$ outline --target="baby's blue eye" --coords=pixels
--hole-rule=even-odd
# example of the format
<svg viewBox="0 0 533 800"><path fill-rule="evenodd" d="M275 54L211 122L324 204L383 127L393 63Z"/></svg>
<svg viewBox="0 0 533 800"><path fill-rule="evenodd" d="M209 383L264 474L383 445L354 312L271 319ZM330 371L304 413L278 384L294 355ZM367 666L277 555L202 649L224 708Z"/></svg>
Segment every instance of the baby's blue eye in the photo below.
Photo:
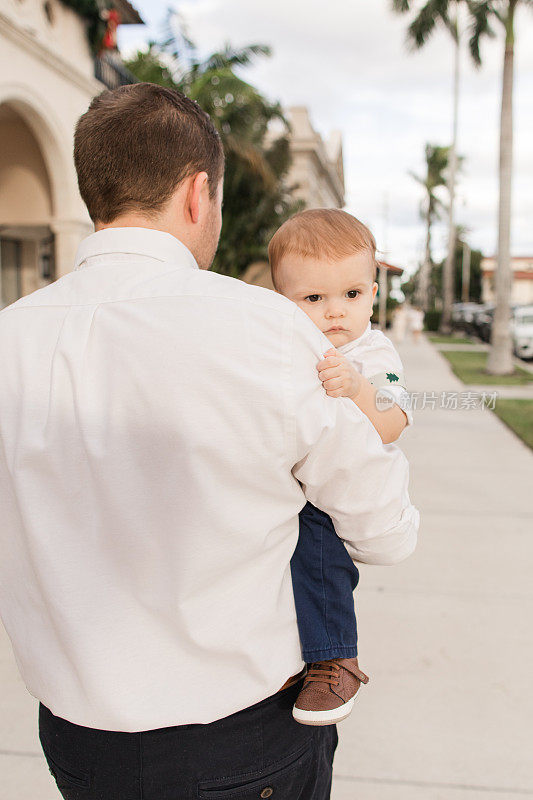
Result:
<svg viewBox="0 0 533 800"><path fill-rule="evenodd" d="M360 293L359 290L349 290L347 293L347 294L350 298L354 298Z"/></svg>
<svg viewBox="0 0 533 800"><path fill-rule="evenodd" d="M320 295L313 294L315 295L310 295L305 298L306 299L313 303L318 301L320 299Z"/></svg>

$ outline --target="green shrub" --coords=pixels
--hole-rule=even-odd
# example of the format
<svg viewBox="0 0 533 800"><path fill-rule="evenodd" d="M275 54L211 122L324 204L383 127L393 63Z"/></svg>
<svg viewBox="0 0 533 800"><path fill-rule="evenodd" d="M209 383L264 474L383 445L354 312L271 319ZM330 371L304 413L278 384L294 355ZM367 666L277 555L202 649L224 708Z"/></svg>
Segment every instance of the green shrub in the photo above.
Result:
<svg viewBox="0 0 533 800"><path fill-rule="evenodd" d="M438 331L439 329L442 312L438 310L432 310L426 312L424 322L424 326L425 330L432 331Z"/></svg>

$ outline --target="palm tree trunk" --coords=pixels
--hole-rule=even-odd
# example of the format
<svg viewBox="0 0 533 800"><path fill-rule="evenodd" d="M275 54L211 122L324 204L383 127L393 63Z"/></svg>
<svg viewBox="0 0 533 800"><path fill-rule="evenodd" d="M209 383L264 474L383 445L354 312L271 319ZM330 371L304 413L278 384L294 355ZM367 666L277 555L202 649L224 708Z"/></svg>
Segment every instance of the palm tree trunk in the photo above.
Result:
<svg viewBox="0 0 533 800"><path fill-rule="evenodd" d="M463 242L462 265L462 284L461 301L465 303L469 302L470 286L471 255L471 250L469 245L465 242Z"/></svg>
<svg viewBox="0 0 533 800"><path fill-rule="evenodd" d="M512 373L514 369L512 340L509 323L512 277L510 255L511 195L512 185L513 133L513 110L512 105L513 89L514 35L514 12L518 0L510 0L506 25L506 36L503 75L501 114L500 141L499 181L500 187L499 204L498 258L495 279L496 304L491 339L491 348L487 362L487 371L492 374L501 375Z"/></svg>
<svg viewBox="0 0 533 800"><path fill-rule="evenodd" d="M427 312L429 304L429 289L431 265L431 217L429 208L426 219L426 240L424 261L420 269L419 275L418 288L416 298L419 305L423 308L424 312Z"/></svg>
<svg viewBox="0 0 533 800"><path fill-rule="evenodd" d="M379 280L379 326L382 331L386 331L386 306L388 291L388 281L387 283L388 272L387 268L380 264L379 269L378 282Z"/></svg>
<svg viewBox="0 0 533 800"><path fill-rule="evenodd" d="M380 262L378 276L379 291L378 304L379 314L378 323L380 328L383 333L386 329L386 313L388 290L388 270ZM387 236L388 232L389 206L389 200L388 193L385 191L383 205L383 238L385 253L388 248Z"/></svg>
<svg viewBox="0 0 533 800"><path fill-rule="evenodd" d="M450 152L449 187L449 226L448 249L443 271L443 307L441 321L439 329L441 333L446 334L451 333L451 309L454 298L455 250L456 232L454 214L455 188L457 165L457 141L458 119L459 83L460 73L460 45L459 26L457 21L457 36L455 40L454 79L453 124L453 137Z"/></svg>

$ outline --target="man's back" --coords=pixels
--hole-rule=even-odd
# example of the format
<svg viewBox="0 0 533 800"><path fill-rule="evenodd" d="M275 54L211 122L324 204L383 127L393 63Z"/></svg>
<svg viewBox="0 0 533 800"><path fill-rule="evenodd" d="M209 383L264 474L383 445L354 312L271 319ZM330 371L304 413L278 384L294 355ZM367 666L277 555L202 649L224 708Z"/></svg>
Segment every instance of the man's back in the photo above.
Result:
<svg viewBox="0 0 533 800"><path fill-rule="evenodd" d="M294 310L285 298L197 268L188 250L166 233L135 230L100 232L87 240L94 255L75 272L7 309L0 317L1 430L0 495L3 512L2 609L28 689L56 713L82 725L121 730L212 720L266 697L301 666L289 571L275 568L290 559L297 536L296 515L305 500L287 465L291 450L286 435L290 326ZM226 677L223 694L215 679L215 669ZM126 252L103 255L111 247ZM149 248L157 258L142 255Z"/></svg>

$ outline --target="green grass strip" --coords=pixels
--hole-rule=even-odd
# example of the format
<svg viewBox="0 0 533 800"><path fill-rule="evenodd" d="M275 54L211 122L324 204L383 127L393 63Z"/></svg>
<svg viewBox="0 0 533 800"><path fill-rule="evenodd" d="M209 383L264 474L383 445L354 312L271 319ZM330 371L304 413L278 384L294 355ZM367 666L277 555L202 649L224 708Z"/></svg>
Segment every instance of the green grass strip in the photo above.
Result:
<svg viewBox="0 0 533 800"><path fill-rule="evenodd" d="M451 336L431 335L427 335L430 341L435 344L478 344L474 340L470 338Z"/></svg>
<svg viewBox="0 0 533 800"><path fill-rule="evenodd" d="M526 385L533 382L533 374L515 366L514 374L505 376L491 375L485 371L488 356L488 352L476 351L440 351L443 356L448 359L453 371L459 379L468 385L498 385L502 386L519 385Z"/></svg>
<svg viewBox="0 0 533 800"><path fill-rule="evenodd" d="M533 450L533 400L525 399L497 399L494 411L501 420L510 428Z"/></svg>

